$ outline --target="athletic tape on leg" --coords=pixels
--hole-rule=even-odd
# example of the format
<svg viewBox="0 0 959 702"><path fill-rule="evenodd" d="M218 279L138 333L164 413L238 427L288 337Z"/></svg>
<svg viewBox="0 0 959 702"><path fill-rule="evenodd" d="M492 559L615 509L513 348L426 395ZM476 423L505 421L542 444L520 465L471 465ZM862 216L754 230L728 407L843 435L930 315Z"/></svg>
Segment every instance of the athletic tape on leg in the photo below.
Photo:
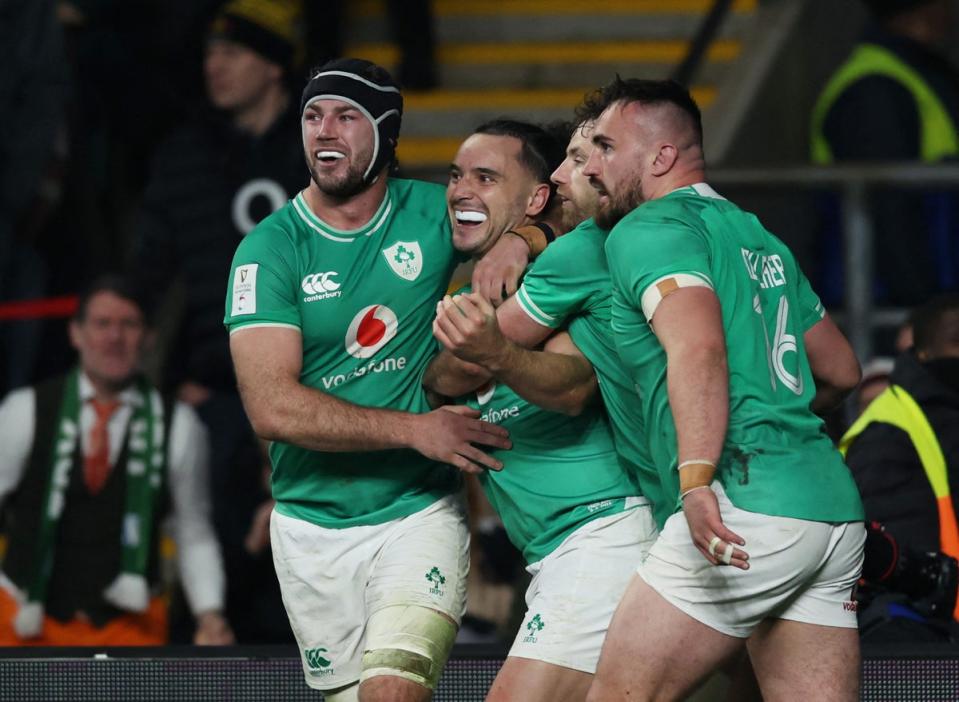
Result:
<svg viewBox="0 0 959 702"><path fill-rule="evenodd" d="M361 682L377 675L393 675L415 682L432 690L436 687L456 635L457 626L442 614L426 607L397 605L383 608L372 615L368 621L365 650L362 660Z"/></svg>

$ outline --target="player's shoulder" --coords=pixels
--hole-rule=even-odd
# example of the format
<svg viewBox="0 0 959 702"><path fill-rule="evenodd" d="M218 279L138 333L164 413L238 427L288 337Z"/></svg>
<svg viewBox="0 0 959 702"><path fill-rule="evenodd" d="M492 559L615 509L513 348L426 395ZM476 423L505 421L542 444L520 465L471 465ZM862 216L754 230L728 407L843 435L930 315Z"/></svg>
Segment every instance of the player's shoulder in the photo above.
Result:
<svg viewBox="0 0 959 702"><path fill-rule="evenodd" d="M605 260L603 252L605 241L608 231L598 226L593 219L588 219L565 234L556 238L534 262L534 270L559 266L563 267L585 265L597 258Z"/></svg>
<svg viewBox="0 0 959 702"><path fill-rule="evenodd" d="M240 244L240 249L249 252L267 250L274 251L289 246L295 246L297 241L306 235L305 231L306 227L291 200L258 223L243 239Z"/></svg>
<svg viewBox="0 0 959 702"><path fill-rule="evenodd" d="M401 178L390 178L388 184L391 197L396 204L406 208L421 208L426 213L446 217L445 206L445 187L437 183Z"/></svg>

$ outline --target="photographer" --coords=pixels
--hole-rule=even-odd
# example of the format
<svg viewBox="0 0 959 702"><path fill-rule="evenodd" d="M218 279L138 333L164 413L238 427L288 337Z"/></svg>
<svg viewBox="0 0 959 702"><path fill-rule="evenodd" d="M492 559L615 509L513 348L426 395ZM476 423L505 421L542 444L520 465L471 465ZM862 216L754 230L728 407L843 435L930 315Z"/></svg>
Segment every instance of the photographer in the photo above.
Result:
<svg viewBox="0 0 959 702"><path fill-rule="evenodd" d="M950 488L951 478L959 472L959 294L939 296L918 309L913 315L914 347L897 358L891 377L891 386L876 398L846 434L840 444L860 490L868 520L881 523L885 530L871 536L876 548L867 553L865 580L883 580L888 589L900 594L923 615L949 618L942 603L949 602L955 617L955 582L947 573L955 564L942 558L930 560L925 554L937 553L959 559L959 532L957 528L955 499ZM911 562L913 575L903 577L901 560Z"/></svg>

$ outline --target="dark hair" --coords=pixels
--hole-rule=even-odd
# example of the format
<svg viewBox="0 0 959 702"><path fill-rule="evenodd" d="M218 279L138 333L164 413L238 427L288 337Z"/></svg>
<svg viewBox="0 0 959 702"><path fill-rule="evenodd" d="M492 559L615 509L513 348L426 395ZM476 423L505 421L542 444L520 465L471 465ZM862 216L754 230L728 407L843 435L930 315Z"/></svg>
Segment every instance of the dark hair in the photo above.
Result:
<svg viewBox="0 0 959 702"><path fill-rule="evenodd" d="M151 318L151 310L143 287L131 278L121 274L110 273L99 276L87 285L81 292L78 299L78 306L72 318L79 323L85 321L91 299L100 293L109 292L134 304L142 313L145 323L149 323Z"/></svg>
<svg viewBox="0 0 959 702"><path fill-rule="evenodd" d="M561 164L565 157L566 142L561 142L556 136L545 128L535 124L506 118L499 118L483 123L474 130L473 134L482 134L513 137L521 141L520 161L538 182L549 186L550 193L545 210L550 207L557 186L550 180L551 173Z"/></svg>
<svg viewBox="0 0 959 702"><path fill-rule="evenodd" d="M944 342L959 342L959 293L950 293L937 296L917 308L912 314L910 318L913 329L913 344L916 351L926 351Z"/></svg>
<svg viewBox="0 0 959 702"><path fill-rule="evenodd" d="M578 123L595 120L611 105L618 102L630 103L638 102L644 105L653 105L672 104L688 116L700 145L703 140L703 134L701 113L696 103L687 89L675 81L669 80L623 79L617 74L610 83L584 96L583 103L575 110Z"/></svg>

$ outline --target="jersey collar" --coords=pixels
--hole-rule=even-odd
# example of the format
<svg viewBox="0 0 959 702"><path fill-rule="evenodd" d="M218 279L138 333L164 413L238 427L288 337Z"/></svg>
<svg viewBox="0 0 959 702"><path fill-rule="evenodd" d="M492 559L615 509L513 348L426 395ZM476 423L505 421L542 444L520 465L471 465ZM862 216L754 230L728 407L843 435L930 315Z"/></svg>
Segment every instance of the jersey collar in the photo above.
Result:
<svg viewBox="0 0 959 702"><path fill-rule="evenodd" d="M381 228L386 221L392 209L392 200L389 188L387 188L383 200L376 212L365 225L353 230L343 230L335 228L322 220L311 210L305 199L303 192L298 193L292 202L294 210L303 222L315 232L333 241L350 242L361 236L370 236Z"/></svg>

